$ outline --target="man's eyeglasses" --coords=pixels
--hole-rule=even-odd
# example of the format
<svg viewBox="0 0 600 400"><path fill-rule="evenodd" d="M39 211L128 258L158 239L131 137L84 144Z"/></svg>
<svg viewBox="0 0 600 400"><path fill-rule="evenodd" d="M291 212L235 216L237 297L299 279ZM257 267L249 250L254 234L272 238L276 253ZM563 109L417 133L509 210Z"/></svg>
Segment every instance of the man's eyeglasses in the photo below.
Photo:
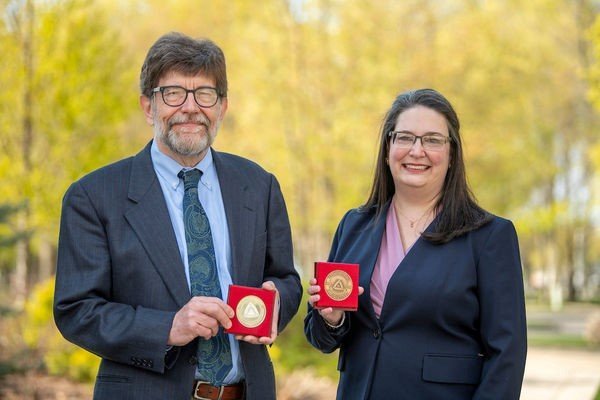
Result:
<svg viewBox="0 0 600 400"><path fill-rule="evenodd" d="M188 89L178 86L161 86L151 89L153 93L161 92L163 101L169 106L174 107L178 107L184 104L187 99L189 93L193 93L194 100L200 107L207 108L213 107L217 103L219 96L217 89L213 87L203 86L193 89Z"/></svg>
<svg viewBox="0 0 600 400"><path fill-rule="evenodd" d="M437 151L443 149L447 142L451 141L451 138L438 134L433 133L431 134L426 134L422 136L418 136L408 132L397 131L393 131L388 133L393 144L402 148L411 148L415 144L417 140L420 140L422 147L426 150Z"/></svg>

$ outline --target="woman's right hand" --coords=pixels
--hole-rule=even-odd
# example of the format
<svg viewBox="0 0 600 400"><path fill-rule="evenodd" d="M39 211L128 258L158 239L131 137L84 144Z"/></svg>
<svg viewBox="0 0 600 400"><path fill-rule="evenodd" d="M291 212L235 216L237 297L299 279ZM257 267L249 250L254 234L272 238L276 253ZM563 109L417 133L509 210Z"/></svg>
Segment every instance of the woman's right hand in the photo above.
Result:
<svg viewBox="0 0 600 400"><path fill-rule="evenodd" d="M339 310L328 307L329 308L319 309L318 311L322 318L328 323L333 326L338 325L341 321L344 314L344 310ZM308 301L313 308L315 303L321 299L319 294L321 287L317 283L316 277L309 280L309 286L307 290L309 297ZM362 293L362 288L359 288L359 293Z"/></svg>

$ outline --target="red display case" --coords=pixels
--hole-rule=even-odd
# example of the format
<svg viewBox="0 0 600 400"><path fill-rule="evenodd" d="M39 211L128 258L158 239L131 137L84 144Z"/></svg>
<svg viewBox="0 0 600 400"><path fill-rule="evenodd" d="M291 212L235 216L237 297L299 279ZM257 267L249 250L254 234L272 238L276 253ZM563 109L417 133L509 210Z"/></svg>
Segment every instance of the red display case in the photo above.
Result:
<svg viewBox="0 0 600 400"><path fill-rule="evenodd" d="M356 311L358 307L359 264L347 263L323 262L315 262L314 269L314 275L317 281L317 285L321 286L320 296L320 300L313 305L320 309L330 307L343 310Z"/></svg>
<svg viewBox="0 0 600 400"><path fill-rule="evenodd" d="M227 333L245 335L251 335L259 337L270 337L275 303L276 292L273 290L236 285L230 285L228 295L227 304L233 308L235 315L232 319L232 326L224 331Z"/></svg>

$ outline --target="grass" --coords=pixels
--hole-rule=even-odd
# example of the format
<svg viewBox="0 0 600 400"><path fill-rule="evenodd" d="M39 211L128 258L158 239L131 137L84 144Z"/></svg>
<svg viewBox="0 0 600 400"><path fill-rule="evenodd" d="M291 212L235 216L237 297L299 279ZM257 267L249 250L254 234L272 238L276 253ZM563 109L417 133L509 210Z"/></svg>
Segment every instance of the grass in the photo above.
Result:
<svg viewBox="0 0 600 400"><path fill-rule="evenodd" d="M528 344L532 346L590 350L600 350L600 346L594 346L588 342L584 336L584 326L594 312L600 311L599 305L595 303L565 303L560 310L552 311L548 305L528 300L527 305L528 335ZM577 331L578 327L581 331Z"/></svg>
<svg viewBox="0 0 600 400"><path fill-rule="evenodd" d="M581 335L557 334L535 334L533 335L529 335L528 340L528 345L539 347L556 347L572 349L594 349Z"/></svg>

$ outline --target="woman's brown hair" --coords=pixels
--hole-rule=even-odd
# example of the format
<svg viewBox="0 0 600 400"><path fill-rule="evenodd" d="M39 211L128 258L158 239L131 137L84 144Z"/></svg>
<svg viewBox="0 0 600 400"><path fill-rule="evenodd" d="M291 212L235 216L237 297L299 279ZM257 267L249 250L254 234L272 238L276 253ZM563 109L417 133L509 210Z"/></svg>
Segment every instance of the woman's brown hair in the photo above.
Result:
<svg viewBox="0 0 600 400"><path fill-rule="evenodd" d="M422 237L434 243L445 243L456 237L478 228L491 220L492 216L478 205L467 183L460 133L460 125L458 117L450 102L440 93L432 89L419 89L405 92L397 96L384 118L380 133L380 142L373 182L367 202L360 208L365 210L374 208L377 216L381 216L387 203L391 200L395 192L395 187L391 173L386 161L390 147L390 138L389 133L394 130L398 116L408 109L418 106L423 106L438 112L446 118L450 139L450 163L441 192L435 207L437 214L436 223L433 230L423 233Z"/></svg>

